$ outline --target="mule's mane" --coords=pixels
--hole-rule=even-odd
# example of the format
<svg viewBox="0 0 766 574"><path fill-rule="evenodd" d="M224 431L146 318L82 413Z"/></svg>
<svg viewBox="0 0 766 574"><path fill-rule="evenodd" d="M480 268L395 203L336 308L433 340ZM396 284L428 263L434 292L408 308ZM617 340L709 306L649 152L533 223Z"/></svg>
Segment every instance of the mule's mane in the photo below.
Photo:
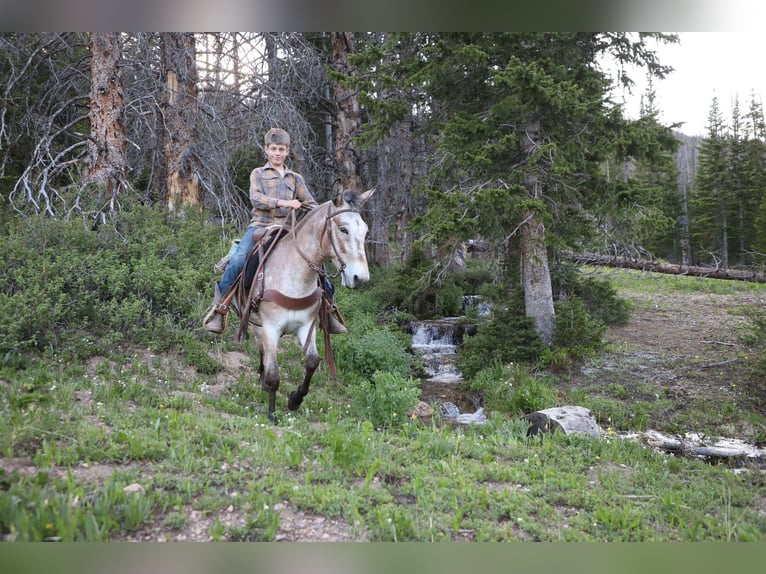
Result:
<svg viewBox="0 0 766 574"><path fill-rule="evenodd" d="M347 192L344 192L343 199L349 205L346 207L339 207L335 205L333 201L326 201L310 211L296 224L295 231L298 231L320 212L326 214L327 216L332 215L333 212L342 209L350 209L358 214L360 206L358 200L359 195ZM328 205L330 206L328 211Z"/></svg>

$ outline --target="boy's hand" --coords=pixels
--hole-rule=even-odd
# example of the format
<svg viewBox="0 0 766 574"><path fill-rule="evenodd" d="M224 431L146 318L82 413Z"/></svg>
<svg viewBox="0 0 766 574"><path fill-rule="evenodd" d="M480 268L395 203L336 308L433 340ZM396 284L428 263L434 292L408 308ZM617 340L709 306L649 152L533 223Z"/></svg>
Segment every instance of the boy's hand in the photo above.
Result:
<svg viewBox="0 0 766 574"><path fill-rule="evenodd" d="M294 209L300 209L302 206L301 202L297 199L290 200L279 200L277 203L277 207L288 207Z"/></svg>

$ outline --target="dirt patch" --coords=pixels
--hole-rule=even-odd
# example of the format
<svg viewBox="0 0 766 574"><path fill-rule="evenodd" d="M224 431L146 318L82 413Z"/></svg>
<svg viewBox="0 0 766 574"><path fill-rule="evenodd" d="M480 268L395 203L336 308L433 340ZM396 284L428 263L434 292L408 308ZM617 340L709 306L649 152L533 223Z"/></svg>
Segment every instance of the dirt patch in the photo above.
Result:
<svg viewBox="0 0 766 574"><path fill-rule="evenodd" d="M650 295L629 293L623 295L632 301L633 307L629 323L624 326L610 328L607 333L608 350L586 364L562 384L566 388L583 388L591 392L623 400L628 404L643 401L650 403L664 399L668 406L665 410L653 410L650 428L667 428L675 419L682 423L686 410L707 402L708 410L745 409L766 415L766 387L752 377L754 352L742 339L750 315L756 310L766 310L766 299L749 293L732 295L671 293ZM736 428L720 428L724 434L743 435L750 431L740 425Z"/></svg>

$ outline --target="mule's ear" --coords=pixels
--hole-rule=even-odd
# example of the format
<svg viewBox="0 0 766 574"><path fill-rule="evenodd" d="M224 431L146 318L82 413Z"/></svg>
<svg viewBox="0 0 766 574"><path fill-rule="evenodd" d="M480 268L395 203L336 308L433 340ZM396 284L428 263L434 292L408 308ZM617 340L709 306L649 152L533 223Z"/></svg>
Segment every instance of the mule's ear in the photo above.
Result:
<svg viewBox="0 0 766 574"><path fill-rule="evenodd" d="M376 189L377 188L372 188L358 195L358 204L360 207L364 205L367 201L374 193Z"/></svg>
<svg viewBox="0 0 766 574"><path fill-rule="evenodd" d="M333 184L332 189L332 193L333 203L337 206L343 205L344 197L344 189L342 184L339 178L336 178Z"/></svg>

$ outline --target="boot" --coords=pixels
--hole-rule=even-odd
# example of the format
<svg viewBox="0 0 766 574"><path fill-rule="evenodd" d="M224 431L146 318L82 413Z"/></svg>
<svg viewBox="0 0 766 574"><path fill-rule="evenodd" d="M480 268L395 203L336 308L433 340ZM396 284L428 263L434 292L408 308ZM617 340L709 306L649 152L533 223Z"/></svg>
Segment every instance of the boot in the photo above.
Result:
<svg viewBox="0 0 766 574"><path fill-rule="evenodd" d="M216 282L215 286L214 299L208 311L203 319L203 326L206 331L215 334L220 334L225 331L227 322L228 306L220 304L222 297L218 283Z"/></svg>
<svg viewBox="0 0 766 574"><path fill-rule="evenodd" d="M328 334L343 334L348 332L347 328L345 327L344 320L339 311L336 305L328 301L327 310L328 308L327 319Z"/></svg>

